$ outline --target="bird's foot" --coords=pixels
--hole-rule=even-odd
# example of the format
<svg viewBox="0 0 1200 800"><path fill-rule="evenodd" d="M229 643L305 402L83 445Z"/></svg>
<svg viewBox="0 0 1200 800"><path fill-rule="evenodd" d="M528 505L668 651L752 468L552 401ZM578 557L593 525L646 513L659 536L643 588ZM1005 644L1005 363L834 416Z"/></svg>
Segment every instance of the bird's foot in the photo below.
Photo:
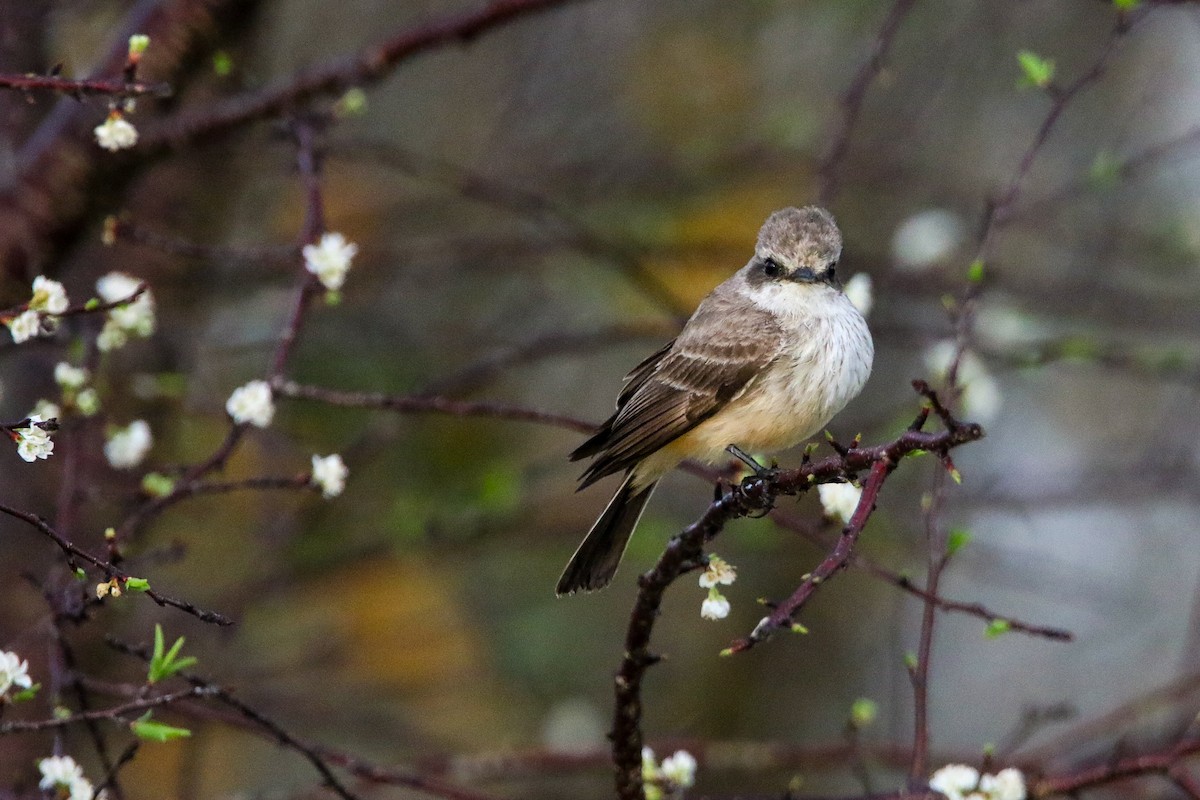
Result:
<svg viewBox="0 0 1200 800"><path fill-rule="evenodd" d="M776 477L780 471L777 464L774 461L770 467L765 467L753 457L735 445L729 445L726 449L729 453L749 467L753 471L754 475L747 478L755 478L768 482Z"/></svg>

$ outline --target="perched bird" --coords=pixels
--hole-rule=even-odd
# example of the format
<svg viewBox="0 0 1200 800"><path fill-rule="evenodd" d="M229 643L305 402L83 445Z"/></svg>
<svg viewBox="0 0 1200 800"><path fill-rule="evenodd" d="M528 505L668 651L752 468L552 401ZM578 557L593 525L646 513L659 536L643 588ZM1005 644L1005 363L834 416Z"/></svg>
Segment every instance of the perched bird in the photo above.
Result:
<svg viewBox="0 0 1200 800"><path fill-rule="evenodd" d="M616 412L569 457L573 460L595 457L581 478L580 490L608 475L625 473L621 486L572 557L556 586L559 595L605 587L614 576L630 537L659 479L686 458L716 464L728 452L770 452L793 446L818 431L862 389L872 369L874 345L865 320L843 292L835 271L842 248L842 237L831 214L819 207L785 208L772 214L760 229L753 259L707 295L675 339L633 368L616 400Z"/></svg>

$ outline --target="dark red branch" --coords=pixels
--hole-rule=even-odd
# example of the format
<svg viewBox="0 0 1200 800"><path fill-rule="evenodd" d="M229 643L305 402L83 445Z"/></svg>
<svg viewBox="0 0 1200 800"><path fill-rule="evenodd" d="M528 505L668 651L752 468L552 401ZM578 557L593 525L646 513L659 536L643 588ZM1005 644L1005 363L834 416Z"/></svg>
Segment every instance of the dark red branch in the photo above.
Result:
<svg viewBox="0 0 1200 800"><path fill-rule="evenodd" d="M614 723L611 736L617 795L623 800L642 800L644 791L641 769L642 730L641 682L647 669L659 659L649 649L651 635L666 588L679 576L704 564L703 545L717 535L729 521L769 509L777 496L799 494L821 483L848 478L870 469L869 486L847 530L865 526L880 485L901 458L918 450L942 454L959 445L980 439L985 434L978 424L957 422L939 403L933 406L948 428L935 434L919 430L930 411L924 410L910 429L890 443L867 448L857 448L769 477L752 477L720 495L699 519L670 540L654 568L638 577L639 590L626 632L624 653L615 681ZM821 563L831 576L848 561L856 531L848 542L839 542L839 550ZM779 624L803 604L819 582L810 580L796 593L805 595L777 611Z"/></svg>
<svg viewBox="0 0 1200 800"><path fill-rule="evenodd" d="M116 97L124 97L140 95L150 95L162 98L172 95L172 87L167 83L127 82L115 79L70 79L53 76L0 74L0 87L24 91L45 90L73 96L92 95L106 95Z"/></svg>

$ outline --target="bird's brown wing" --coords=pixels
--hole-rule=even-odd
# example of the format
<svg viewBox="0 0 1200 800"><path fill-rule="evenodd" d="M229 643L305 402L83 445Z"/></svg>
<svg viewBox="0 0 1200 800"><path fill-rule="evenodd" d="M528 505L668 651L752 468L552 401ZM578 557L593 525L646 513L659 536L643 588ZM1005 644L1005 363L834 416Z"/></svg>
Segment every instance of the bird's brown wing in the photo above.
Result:
<svg viewBox="0 0 1200 800"><path fill-rule="evenodd" d="M739 305L731 314L728 299L710 296L671 345L656 353L631 372L629 382L619 397L617 411L594 436L572 454L572 459L598 455L581 479L580 489L605 476L624 471L701 423L746 389L750 382L782 351L783 333L771 314Z"/></svg>

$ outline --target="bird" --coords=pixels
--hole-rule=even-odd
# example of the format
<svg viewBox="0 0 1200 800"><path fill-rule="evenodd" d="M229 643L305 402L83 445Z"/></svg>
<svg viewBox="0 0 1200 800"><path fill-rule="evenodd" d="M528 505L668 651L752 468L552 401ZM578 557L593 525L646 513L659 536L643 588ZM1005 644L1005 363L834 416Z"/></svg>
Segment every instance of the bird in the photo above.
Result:
<svg viewBox="0 0 1200 800"><path fill-rule="evenodd" d="M659 480L686 458L714 465L731 453L742 459L746 452L774 452L794 446L823 428L867 383L874 359L874 344L866 321L843 291L835 271L842 252L842 235L832 215L821 207L785 208L772 213L761 227L750 262L706 295L676 337L630 370L616 400L616 411L570 454L570 461L593 459L579 480L578 491L609 475L623 474L623 481L566 566L555 588L558 596L600 589L611 583L632 534Z"/></svg>

